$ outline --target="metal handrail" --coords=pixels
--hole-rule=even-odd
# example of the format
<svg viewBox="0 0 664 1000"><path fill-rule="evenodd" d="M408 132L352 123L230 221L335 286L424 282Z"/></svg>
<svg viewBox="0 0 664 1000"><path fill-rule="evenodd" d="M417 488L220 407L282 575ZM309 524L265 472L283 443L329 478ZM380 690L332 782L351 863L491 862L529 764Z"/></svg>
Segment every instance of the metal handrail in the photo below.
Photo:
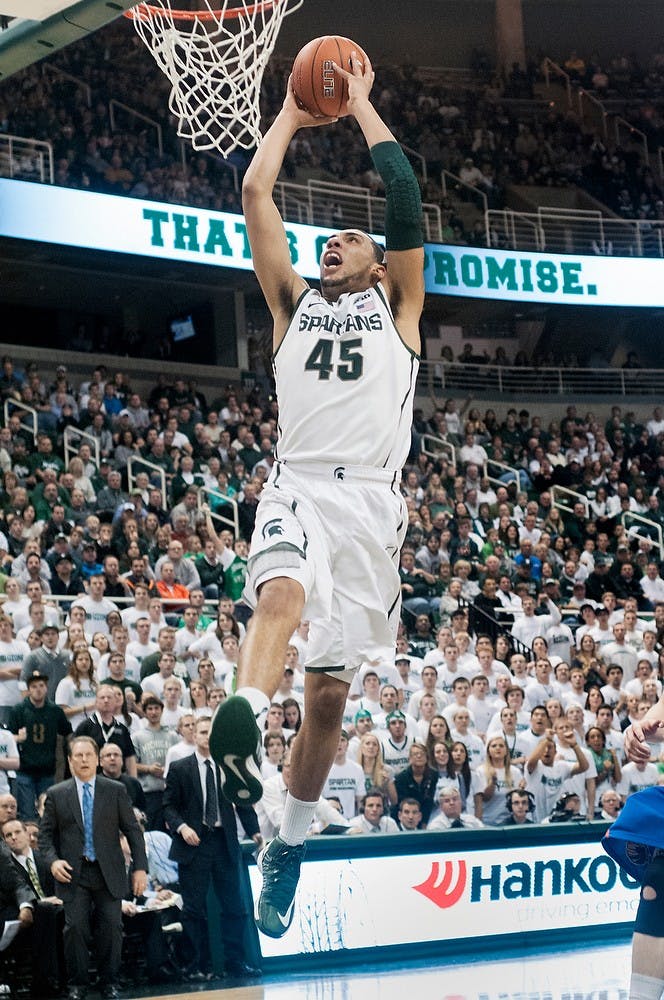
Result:
<svg viewBox="0 0 664 1000"><path fill-rule="evenodd" d="M65 461L65 465L68 467L70 459L70 454L78 455L80 450L74 443L72 439L83 439L91 445L92 454L91 459L98 469L99 468L101 455L100 454L100 443L98 438L94 435L73 426L66 426L63 436L63 441Z"/></svg>
<svg viewBox="0 0 664 1000"><path fill-rule="evenodd" d="M456 449L454 445L443 438L430 434L423 434L421 438L420 451L429 457L435 459L439 458L440 454L446 452L451 456L452 463L456 468ZM431 445L427 444L431 441Z"/></svg>
<svg viewBox="0 0 664 1000"><path fill-rule="evenodd" d="M571 76L549 57L545 57L542 64L547 88L550 88L550 75L552 71L557 75L564 79L567 93L568 108L572 108L573 104Z"/></svg>
<svg viewBox="0 0 664 1000"><path fill-rule="evenodd" d="M569 396L576 400L582 398L605 397L610 400L620 397L652 398L654 403L664 395L664 369L642 368L632 370L623 368L593 368L541 366L515 367L509 364L501 366L490 361L484 364L455 361L450 362L440 359L420 361L419 382L429 393L436 406L440 403L440 393L471 395L478 398L496 398L507 394L519 398L548 398Z"/></svg>
<svg viewBox="0 0 664 1000"><path fill-rule="evenodd" d="M411 157L417 160L420 164L422 179L426 184L428 178L426 160L424 156L416 150L401 142L402 149Z"/></svg>
<svg viewBox="0 0 664 1000"><path fill-rule="evenodd" d="M72 82L85 93L87 106L92 108L92 90L89 84L83 80L63 70L59 67L49 62L43 62L42 67L44 72L48 71Z"/></svg>
<svg viewBox="0 0 664 1000"><path fill-rule="evenodd" d="M590 502L586 496L576 491L558 484L554 484L551 488L552 506L560 510L570 512L573 508L573 504L579 502L583 504L586 519L590 517ZM574 498L571 505L567 504L561 501L568 496Z"/></svg>
<svg viewBox="0 0 664 1000"><path fill-rule="evenodd" d="M588 254L613 253L617 256L664 256L664 228L659 220L625 219L603 215L600 210L558 209L547 206L532 212L517 212L511 209L488 209L485 227L490 234L497 231L503 238L500 247L521 250L548 250L552 252L569 253L575 252Z"/></svg>
<svg viewBox="0 0 664 1000"><path fill-rule="evenodd" d="M21 414L30 414L32 418L32 427L21 419L20 427L29 432L35 442L38 434L38 413L36 409L24 403L8 397L4 402L3 413L4 411L4 427L8 426L10 414L10 407L16 410L19 410Z"/></svg>
<svg viewBox="0 0 664 1000"><path fill-rule="evenodd" d="M455 185L459 185L466 189L471 193L473 197L481 202L483 215L486 224L488 209L488 198L486 194L479 189L464 181L458 176L447 170L441 171L441 184L443 197L448 197L448 191L446 178L452 179ZM486 235L487 245L490 245L490 233L487 228Z"/></svg>
<svg viewBox="0 0 664 1000"><path fill-rule="evenodd" d="M489 459L484 464L483 471L484 477L494 484L505 485L509 486L513 481L518 491L520 484L519 470L506 463L500 462L493 459ZM513 478L505 482L502 478L491 476L488 470L490 466L496 467L504 470L505 473L511 474Z"/></svg>
<svg viewBox="0 0 664 1000"><path fill-rule="evenodd" d="M131 455L127 460L127 470L129 491L131 492L135 484L135 479L134 466L141 466L144 472L147 467L157 473L159 477L162 500L162 508L167 509L167 494L166 475L162 467L150 461L139 455Z"/></svg>
<svg viewBox="0 0 664 1000"><path fill-rule="evenodd" d="M525 656L528 661L532 660L533 654L532 648L528 646L512 635L511 629L500 622L481 608L477 608L474 601L469 601L465 598L459 595L458 602L459 607L470 611L472 609L473 614L490 623L489 633L496 634L505 636L508 640L515 653L519 653Z"/></svg>
<svg viewBox="0 0 664 1000"><path fill-rule="evenodd" d="M502 235L507 238L511 246L516 247L524 241L517 239L517 221L520 226L530 227L533 232L533 249L540 252L546 248L546 241L543 228L541 224L532 213L526 213L516 212L512 209L490 209L485 216L485 225L488 236L488 245L493 246L493 229L498 227L492 227L492 221L502 219Z"/></svg>
<svg viewBox="0 0 664 1000"><path fill-rule="evenodd" d="M239 170L237 166L220 155L203 150L197 150L195 153L195 158L203 156L209 159L214 163L215 167L222 168L230 171L233 177L233 190L238 193L240 192L240 179ZM189 172L189 156L192 152L192 148L190 143L181 138L179 139L180 153L180 159L183 170L187 173Z"/></svg>
<svg viewBox="0 0 664 1000"><path fill-rule="evenodd" d="M601 126L604 139L608 140L608 124L607 126L608 111L600 100L586 90L580 88L578 92L578 98L579 112L582 122L585 122L584 106L583 102L586 100L592 103L599 109L599 113L601 117Z"/></svg>
<svg viewBox="0 0 664 1000"><path fill-rule="evenodd" d="M237 501L233 498L228 497L215 488L203 485L199 488L197 497L198 503L198 509L201 510L206 504L206 498L215 498L221 500L225 506L231 506L233 513L233 517L229 518L216 512L209 508L210 517L220 522L233 530L236 540L239 536L239 522L238 505Z"/></svg>
<svg viewBox="0 0 664 1000"><path fill-rule="evenodd" d="M624 511L621 515L621 523L627 530L629 535L637 535L642 538L645 538L658 548L660 559L664 556L664 545L662 528L658 523L638 513L630 511ZM657 541L635 528L629 529L626 522L628 519L646 525L648 529L654 530L657 536Z"/></svg>
<svg viewBox="0 0 664 1000"><path fill-rule="evenodd" d="M115 133L115 118L114 109L117 107L127 112L131 115L151 125L156 130L159 155L163 156L163 146L162 127L158 122L146 115L138 111L134 108L115 99L109 100L109 119L111 130Z"/></svg>
<svg viewBox="0 0 664 1000"><path fill-rule="evenodd" d="M639 137L643 147L644 163L648 165L650 157L647 135L621 116L616 116L614 120L615 143L620 144L620 136L621 126L627 129L631 134Z"/></svg>
<svg viewBox="0 0 664 1000"><path fill-rule="evenodd" d="M22 169L16 158L26 151L32 152L38 161L38 169L40 182L53 184L55 175L54 164L53 147L52 142L2 133L0 137L0 146L7 149L8 177L13 178L34 180L34 170L30 169Z"/></svg>
<svg viewBox="0 0 664 1000"><path fill-rule="evenodd" d="M316 224L328 228L336 227L339 223L332 220L330 213L332 201L339 206L344 225L360 227L368 232L384 233L386 199L373 195L368 188L310 178L306 184L278 181L273 187L273 196L282 217L286 221L312 225ZM422 217L425 239L429 242L442 242L441 210L439 204L422 202Z"/></svg>

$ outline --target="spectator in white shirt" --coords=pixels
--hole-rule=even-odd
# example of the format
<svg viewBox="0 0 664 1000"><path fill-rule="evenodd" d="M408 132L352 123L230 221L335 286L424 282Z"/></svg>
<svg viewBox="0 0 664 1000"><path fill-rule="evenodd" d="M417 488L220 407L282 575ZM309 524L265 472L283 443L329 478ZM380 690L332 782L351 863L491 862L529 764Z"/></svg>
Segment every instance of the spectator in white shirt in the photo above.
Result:
<svg viewBox="0 0 664 1000"><path fill-rule="evenodd" d="M327 798L336 797L340 802L343 816L349 819L357 815L359 804L365 792L364 772L360 764L347 758L349 738L347 733L342 730L339 739L336 756L330 770L322 792L323 797Z"/></svg>
<svg viewBox="0 0 664 1000"><path fill-rule="evenodd" d="M528 595L522 600L523 614L515 623L512 629L512 636L527 646L532 647L532 641L537 636L545 636L546 632L551 626L559 624L561 620L560 612L554 603L544 594L539 594L538 605L548 607L549 614L535 615L536 601Z"/></svg>
<svg viewBox="0 0 664 1000"><path fill-rule="evenodd" d="M603 604L596 609L596 617L597 619L595 627L589 633L595 641L602 655L604 647L614 640L611 625L609 620L610 616L609 609Z"/></svg>
<svg viewBox="0 0 664 1000"><path fill-rule="evenodd" d="M631 761L622 766L621 780L615 788L624 803L628 796L645 788L659 784L659 771L657 765L651 761L643 761L635 762Z"/></svg>
<svg viewBox="0 0 664 1000"><path fill-rule="evenodd" d="M651 437L657 438L660 433L664 432L664 421L662 407L656 406L653 411L653 415L646 425L646 429Z"/></svg>
<svg viewBox="0 0 664 1000"><path fill-rule="evenodd" d="M489 724L495 713L495 700L489 698L489 682L485 676L479 674L471 679L471 693L468 699L468 706L474 717L477 735L483 740L486 735Z"/></svg>
<svg viewBox="0 0 664 1000"><path fill-rule="evenodd" d="M605 703L611 706L617 715L622 714L626 704L626 694L623 688L624 672L620 664L610 664L607 667L607 683L600 688Z"/></svg>
<svg viewBox="0 0 664 1000"><path fill-rule="evenodd" d="M664 601L664 579L660 576L657 562L649 561L646 567L646 572L639 582L644 595L653 608L658 601Z"/></svg>
<svg viewBox="0 0 664 1000"><path fill-rule="evenodd" d="M458 828L473 829L483 828L484 824L476 817L468 813L462 812L462 800L458 788L453 785L443 785L439 790L440 813L430 822L427 828L430 831L445 831Z"/></svg>
<svg viewBox="0 0 664 1000"><path fill-rule="evenodd" d="M180 718L176 727L176 731L180 737L180 740L168 749L166 755L164 765L164 773L163 777L166 779L170 765L173 761L181 759L194 753L196 748L194 740L195 726L196 716L192 713L187 711Z"/></svg>
<svg viewBox="0 0 664 1000"><path fill-rule="evenodd" d="M451 714L451 735L453 740L464 744L467 749L471 769L476 769L478 765L486 759L486 752L484 740L470 731L471 718L469 709L464 707L457 707Z"/></svg>
<svg viewBox="0 0 664 1000"><path fill-rule="evenodd" d="M531 710L537 706L545 704L548 699L557 696L556 686L551 679L552 669L550 661L544 657L539 657L535 663L535 676L526 684L525 691L526 709Z"/></svg>
<svg viewBox="0 0 664 1000"><path fill-rule="evenodd" d="M655 630L649 628L643 634L642 646L636 650L638 659L647 659L650 663L653 669L657 671L659 664L659 652L655 648L657 637Z"/></svg>
<svg viewBox="0 0 664 1000"><path fill-rule="evenodd" d="M488 460L488 456L486 451L483 446L475 442L475 438L473 432L465 433L464 445L459 449L458 456L464 471L468 464L471 463L483 468Z"/></svg>
<svg viewBox="0 0 664 1000"><path fill-rule="evenodd" d="M389 815L385 815L386 811L385 800L382 793L377 789L368 789L362 801L361 812L349 822L349 834L375 834L398 833L399 829L396 822Z"/></svg>
<svg viewBox="0 0 664 1000"><path fill-rule="evenodd" d="M623 622L616 622L613 626L614 641L606 645L603 650L603 660L609 665L613 663L619 663L623 669L623 675L625 683L636 675L637 655L633 648L626 642L625 637L626 628Z"/></svg>

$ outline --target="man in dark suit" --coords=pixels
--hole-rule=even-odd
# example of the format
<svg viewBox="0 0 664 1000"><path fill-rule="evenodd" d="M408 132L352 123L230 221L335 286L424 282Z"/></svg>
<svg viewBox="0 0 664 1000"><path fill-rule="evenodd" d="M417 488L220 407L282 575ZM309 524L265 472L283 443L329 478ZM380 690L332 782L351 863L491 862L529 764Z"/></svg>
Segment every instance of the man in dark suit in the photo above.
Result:
<svg viewBox="0 0 664 1000"><path fill-rule="evenodd" d="M187 978L194 983L212 979L207 913L208 888L211 884L220 909L226 975L241 978L260 976L260 972L247 958L258 954L255 928L243 875L235 814L232 807L220 792L219 770L210 757L209 744L210 718L203 717L196 720L195 753L170 764L164 794L164 816L173 841L169 857L179 865L180 890L183 900L182 918L189 961ZM238 807L237 812L247 835L257 843L261 840L256 813L252 807Z"/></svg>
<svg viewBox="0 0 664 1000"><path fill-rule="evenodd" d="M36 898L35 893L21 882L15 869L9 851L3 849L0 853L0 936L3 932L5 922L19 920L21 925L18 935L1 955L3 963L14 954L18 957L29 944L29 939L26 933L33 926L33 911Z"/></svg>
<svg viewBox="0 0 664 1000"><path fill-rule="evenodd" d="M15 818L4 823L2 827L3 840L9 849L20 884L29 893L36 897L33 912L32 951L32 967L33 971L32 992L34 996L60 996L59 984L64 981L64 958L62 952L62 939L64 920L62 901L56 896L54 880L48 866L38 851L32 849L26 824Z"/></svg>
<svg viewBox="0 0 664 1000"><path fill-rule="evenodd" d="M126 868L120 840L121 832L126 836L134 863L132 886L135 897L143 894L147 884L147 861L143 836L123 785L97 774L98 748L93 738L75 735L69 747L69 765L73 777L50 788L47 793L39 836L39 847L57 884L58 892L63 900L65 917L64 948L69 988L69 1000L83 1000L87 996L89 980L88 941L94 938L96 963L101 994L104 1000L115 1000L119 996L117 986L121 959L123 931L121 902L126 892ZM96 913L93 926L90 917L92 907Z"/></svg>

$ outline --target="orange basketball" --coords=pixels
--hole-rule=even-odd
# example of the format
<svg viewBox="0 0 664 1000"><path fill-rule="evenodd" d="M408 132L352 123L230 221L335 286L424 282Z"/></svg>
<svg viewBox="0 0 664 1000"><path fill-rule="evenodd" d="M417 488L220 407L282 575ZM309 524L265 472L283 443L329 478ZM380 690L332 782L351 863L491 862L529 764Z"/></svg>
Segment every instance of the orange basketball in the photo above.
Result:
<svg viewBox="0 0 664 1000"><path fill-rule="evenodd" d="M292 80L295 95L299 105L315 116L340 117L348 114L347 107L348 91L347 82L334 71L333 62L351 72L351 54L354 50L360 60L365 61L367 57L362 48L351 39L336 35L327 35L313 39L302 48L294 60L292 71Z"/></svg>

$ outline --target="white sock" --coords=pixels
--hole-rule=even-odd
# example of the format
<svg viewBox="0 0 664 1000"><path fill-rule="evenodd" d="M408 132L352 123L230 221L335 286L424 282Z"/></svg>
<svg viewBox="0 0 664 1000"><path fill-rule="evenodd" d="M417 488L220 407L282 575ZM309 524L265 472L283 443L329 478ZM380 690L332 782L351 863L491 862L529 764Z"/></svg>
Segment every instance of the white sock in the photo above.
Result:
<svg viewBox="0 0 664 1000"><path fill-rule="evenodd" d="M312 821L318 801L312 802L306 802L296 799L288 791L285 804L283 818L279 830L279 836L282 841L291 846L303 844Z"/></svg>
<svg viewBox="0 0 664 1000"><path fill-rule="evenodd" d="M236 696L242 696L249 702L255 714L258 727L262 731L271 702L267 695L257 688L247 686L240 688L235 692Z"/></svg>
<svg viewBox="0 0 664 1000"><path fill-rule="evenodd" d="M664 980L634 972L632 972L630 981L629 1000L660 1000L661 996L664 991Z"/></svg>

